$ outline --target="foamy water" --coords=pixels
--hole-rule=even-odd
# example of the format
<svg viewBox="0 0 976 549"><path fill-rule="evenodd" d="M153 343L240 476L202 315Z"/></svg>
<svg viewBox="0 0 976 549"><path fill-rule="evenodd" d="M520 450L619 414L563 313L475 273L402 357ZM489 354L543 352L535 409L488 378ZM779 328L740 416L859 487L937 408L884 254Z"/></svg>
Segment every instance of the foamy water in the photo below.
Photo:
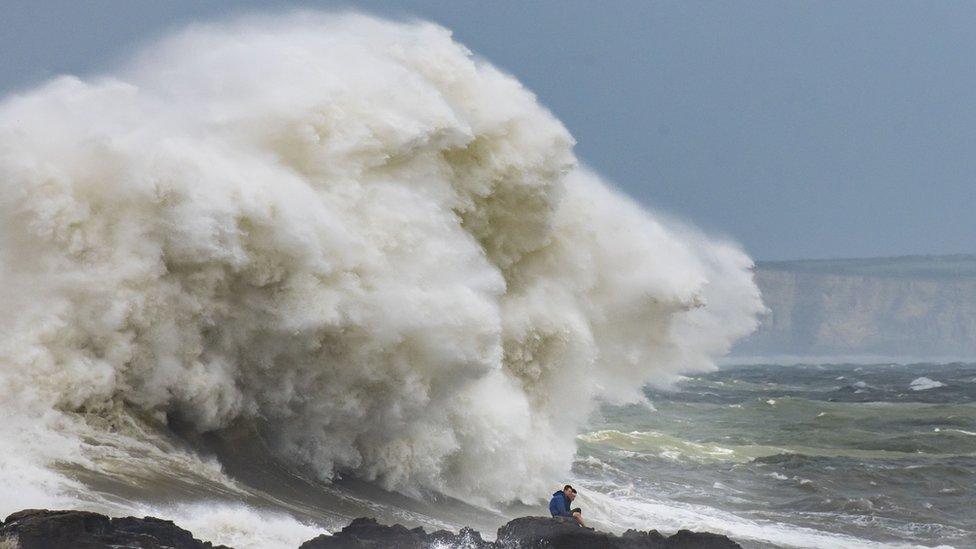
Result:
<svg viewBox="0 0 976 549"><path fill-rule="evenodd" d="M976 428L976 385L972 380L976 364L921 364L903 365L822 364L785 366L775 364L725 367L721 371L684 378L671 388L647 390L655 406L605 406L593 419L591 430L579 435L580 450L574 469L576 485L583 487L579 503L593 522L618 531L653 524L662 529L697 528L726 533L747 547L971 547L976 539L976 514L972 507L976 477L976 439L969 434ZM928 380L925 391L908 390L920 376Z"/></svg>

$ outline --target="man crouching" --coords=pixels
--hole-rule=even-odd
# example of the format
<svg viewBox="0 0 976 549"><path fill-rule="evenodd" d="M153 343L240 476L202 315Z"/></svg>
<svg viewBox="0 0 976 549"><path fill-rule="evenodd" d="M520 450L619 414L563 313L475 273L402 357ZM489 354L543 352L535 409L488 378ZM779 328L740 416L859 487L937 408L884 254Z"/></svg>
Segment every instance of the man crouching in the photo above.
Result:
<svg viewBox="0 0 976 549"><path fill-rule="evenodd" d="M577 495L577 491L572 486L567 484L562 491L555 492L549 504L549 509L552 516L571 517L581 526L585 527L580 508L571 509L571 504L575 499Z"/></svg>

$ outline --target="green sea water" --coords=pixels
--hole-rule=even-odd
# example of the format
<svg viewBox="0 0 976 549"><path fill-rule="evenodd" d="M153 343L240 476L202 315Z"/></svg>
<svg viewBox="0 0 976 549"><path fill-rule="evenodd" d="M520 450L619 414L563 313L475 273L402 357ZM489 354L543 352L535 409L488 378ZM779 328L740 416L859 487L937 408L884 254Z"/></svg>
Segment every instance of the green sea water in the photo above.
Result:
<svg viewBox="0 0 976 549"><path fill-rule="evenodd" d="M976 547L976 364L857 365L853 364L785 366L770 364L726 367L717 372L686 378L669 389L647 389L648 405L605 406L593 420L590 430L579 436L579 451L574 470L598 518L618 528L658 523L663 528L695 527L726 532L751 547L871 547L927 546Z"/></svg>

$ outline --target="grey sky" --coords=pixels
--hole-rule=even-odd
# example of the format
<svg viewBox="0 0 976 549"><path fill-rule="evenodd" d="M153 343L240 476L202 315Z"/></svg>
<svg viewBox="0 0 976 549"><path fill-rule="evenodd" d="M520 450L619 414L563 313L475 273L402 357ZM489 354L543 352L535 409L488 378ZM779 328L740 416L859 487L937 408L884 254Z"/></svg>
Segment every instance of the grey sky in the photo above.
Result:
<svg viewBox="0 0 976 549"><path fill-rule="evenodd" d="M297 2L4 0L0 20L0 89L5 95L61 73L86 74L105 70L139 44L185 22L261 8L361 6L374 13L430 19L451 28L460 42L522 80L573 131L581 158L638 200L739 240L757 259L774 259L976 252L976 2L746 2L724 3L654 2L399 2Z"/></svg>

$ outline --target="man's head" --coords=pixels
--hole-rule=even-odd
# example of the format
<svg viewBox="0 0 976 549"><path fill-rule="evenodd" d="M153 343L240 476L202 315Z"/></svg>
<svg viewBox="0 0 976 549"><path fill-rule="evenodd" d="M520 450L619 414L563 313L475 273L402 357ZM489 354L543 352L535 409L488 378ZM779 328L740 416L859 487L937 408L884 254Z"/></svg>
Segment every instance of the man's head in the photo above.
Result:
<svg viewBox="0 0 976 549"><path fill-rule="evenodd" d="M576 498L577 492L572 486L567 484L564 487L563 491L568 501L572 502Z"/></svg>

